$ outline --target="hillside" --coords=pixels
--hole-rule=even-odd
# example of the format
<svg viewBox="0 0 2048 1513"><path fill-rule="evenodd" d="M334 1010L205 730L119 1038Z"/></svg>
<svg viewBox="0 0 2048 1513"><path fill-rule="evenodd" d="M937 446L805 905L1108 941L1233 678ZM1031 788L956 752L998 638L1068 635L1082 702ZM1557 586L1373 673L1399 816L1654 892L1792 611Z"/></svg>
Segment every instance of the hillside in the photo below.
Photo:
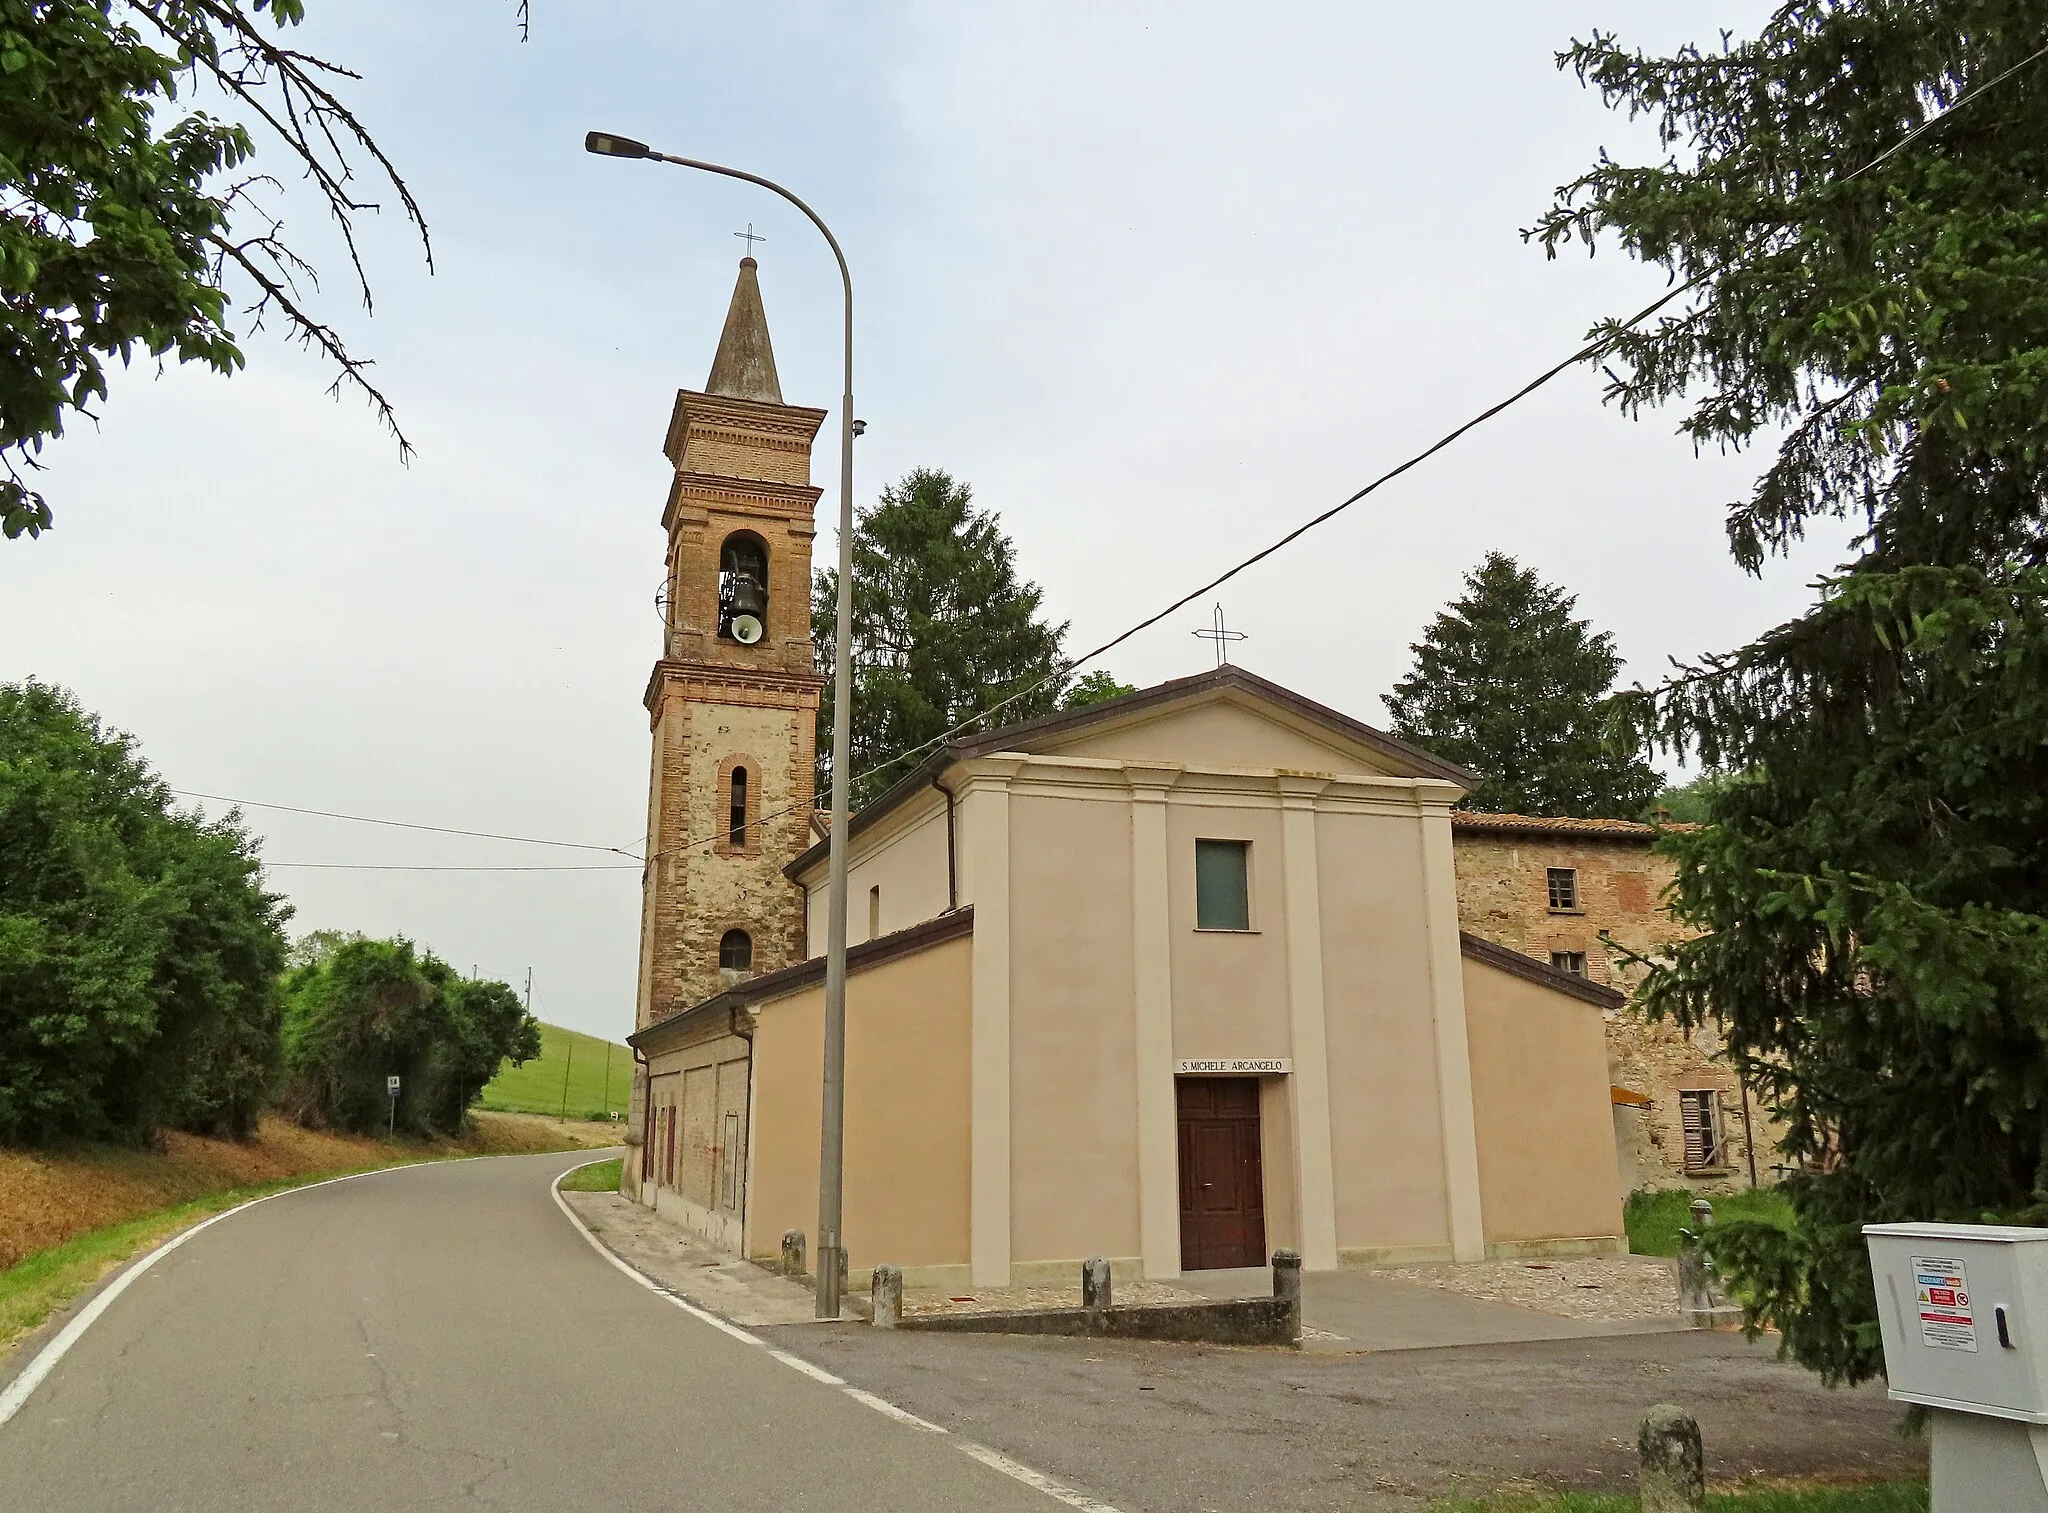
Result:
<svg viewBox="0 0 2048 1513"><path fill-rule="evenodd" d="M559 1115L563 1112L566 1074L567 1113L569 1118L602 1119L614 1114L624 1118L630 1092L633 1057L628 1047L546 1023L541 1024L543 1055L518 1068L506 1065L484 1089L478 1107L491 1110Z"/></svg>

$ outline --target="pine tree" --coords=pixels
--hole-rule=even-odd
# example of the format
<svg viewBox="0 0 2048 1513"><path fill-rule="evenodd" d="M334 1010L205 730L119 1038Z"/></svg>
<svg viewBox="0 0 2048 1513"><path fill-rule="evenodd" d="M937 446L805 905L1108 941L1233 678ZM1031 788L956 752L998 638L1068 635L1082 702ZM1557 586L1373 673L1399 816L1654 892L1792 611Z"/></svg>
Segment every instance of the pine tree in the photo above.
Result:
<svg viewBox="0 0 2048 1513"><path fill-rule="evenodd" d="M1042 590L1017 576L1014 549L994 512L974 509L970 487L940 470L919 469L884 490L878 504L859 511L854 542L852 760L855 807L874 797L928 755L932 743L965 719L1019 695L996 716L997 725L1026 720L1058 710L1067 684L1062 646L1067 626L1041 620ZM830 680L836 627L837 571L820 570L813 581L813 639L817 670ZM818 801L828 801L832 690L828 681L818 718Z"/></svg>
<svg viewBox="0 0 2048 1513"><path fill-rule="evenodd" d="M1588 623L1571 616L1577 600L1496 551L1465 578L1467 593L1438 615L1420 641L1411 645L1415 665L1387 699L1393 734L1476 771L1483 781L1467 796L1467 808L1545 816L1636 817L1659 791L1663 781L1641 758L1638 740L1616 730L1610 695L1621 666L1610 632L1591 633Z"/></svg>
<svg viewBox="0 0 2048 1513"><path fill-rule="evenodd" d="M1648 1006L1689 1027L1714 1022L1805 1171L1787 1180L1794 1227L1716 1226L1713 1252L1755 1321L1782 1330L1787 1351L1833 1380L1857 1381L1882 1369L1875 1299L1860 1227L1868 1221L2048 1219L2048 404L2048 80L2037 52L2048 32L2045 0L1880 0L1867 6L1793 0L1752 40L1650 58L1597 34L1560 58L1615 105L1655 119L1671 156L1644 169L1604 160L1570 186L1533 234L1551 248L1611 236L1689 293L1658 325L1636 332L1611 326L1611 397L1629 412L1690 395L1684 429L1700 444L1778 446L1751 496L1728 509L1733 555L1753 573L1820 517L1853 517L1862 535L1808 611L1733 653L1704 659L1642 704L1647 727L1731 778L1710 794L1706 827L1674 837L1677 918L1696 932L1648 982Z"/></svg>

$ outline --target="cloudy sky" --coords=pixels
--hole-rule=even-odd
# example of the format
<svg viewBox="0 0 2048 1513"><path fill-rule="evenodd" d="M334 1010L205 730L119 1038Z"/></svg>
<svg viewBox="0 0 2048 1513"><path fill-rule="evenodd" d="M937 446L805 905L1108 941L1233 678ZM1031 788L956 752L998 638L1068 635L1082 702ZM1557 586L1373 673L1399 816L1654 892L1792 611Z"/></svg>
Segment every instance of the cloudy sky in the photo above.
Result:
<svg viewBox="0 0 2048 1513"><path fill-rule="evenodd" d="M1518 235L1601 147L1644 160L1656 145L1551 66L1555 49L1599 26L1654 48L1756 25L1763 3L1644 7L1607 0L1477 0L1457 11L1381 4L828 3L535 0L532 40L520 42L508 0L317 0L303 41L365 74L348 96L408 179L430 219L436 272L390 213L367 236L376 312L357 309L316 203L287 182L287 231L319 254L322 306L376 362L419 456L408 468L359 403L330 401L318 362L260 333L236 379L136 368L116 376L106 413L49 453L54 534L0 547L0 678L56 681L140 743L170 784L192 794L631 849L643 824L648 732L639 699L658 644L664 428L676 388L702 384L750 222L787 399L825 407L837 398L837 287L826 250L794 212L761 191L670 168L587 158L581 136L597 126L779 178L816 205L848 249L858 293L859 498L917 465L948 468L999 513L1077 647L1096 644L1352 490L1569 352L1595 318L1645 304L1662 280L1610 254L1549 262ZM1243 665L1370 721L1413 639L1485 551L1503 549L1570 589L1645 679L1676 658L1734 645L1798 608L1838 539L1748 580L1727 559L1720 509L1748 486L1754 457L1695 456L1667 414L1632 423L1600 405L1597 374L1574 374L1226 589ZM295 925L410 934L458 965L533 987L540 1016L615 1038L632 1027L638 871L621 857L362 825L250 807ZM1127 682L1154 682L1208 665L1204 603L1119 649L1107 665ZM816 480L835 499L835 456L821 455ZM378 870L585 866L585 871Z"/></svg>

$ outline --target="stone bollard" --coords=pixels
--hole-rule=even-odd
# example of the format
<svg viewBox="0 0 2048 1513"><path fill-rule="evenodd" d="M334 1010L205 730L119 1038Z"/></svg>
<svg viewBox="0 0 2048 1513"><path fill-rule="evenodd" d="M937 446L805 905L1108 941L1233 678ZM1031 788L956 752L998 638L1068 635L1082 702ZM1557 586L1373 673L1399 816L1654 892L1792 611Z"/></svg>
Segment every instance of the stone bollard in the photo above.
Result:
<svg viewBox="0 0 2048 1513"><path fill-rule="evenodd" d="M875 1328L890 1329L896 1328L902 1316L903 1302L903 1280L900 1268L892 1264L884 1263L873 1268L871 1284L871 1323Z"/></svg>
<svg viewBox="0 0 2048 1513"><path fill-rule="evenodd" d="M1698 1423L1687 1411L1675 1405L1665 1404L1650 1408L1639 1429L1639 1496L1642 1513L1698 1513L1704 1506L1703 1448Z"/></svg>
<svg viewBox="0 0 2048 1513"><path fill-rule="evenodd" d="M1112 1270L1108 1260L1101 1257L1093 1257L1084 1261L1082 1269L1082 1303L1084 1308L1097 1313L1105 1312L1112 1306L1113 1296Z"/></svg>
<svg viewBox="0 0 2048 1513"><path fill-rule="evenodd" d="M1291 1249L1279 1249L1274 1252L1271 1259L1273 1278L1273 1295L1287 1304L1291 1315L1290 1326L1290 1337L1298 1342L1302 1335L1302 1301L1301 1256Z"/></svg>
<svg viewBox="0 0 2048 1513"><path fill-rule="evenodd" d="M1703 1198L1694 1201L1691 1207L1694 1227L1690 1236L1682 1239L1675 1259L1678 1295L1678 1310L1694 1328L1709 1329L1732 1327L1741 1321L1741 1310L1718 1288L1718 1280L1699 1237L1713 1224L1712 1204Z"/></svg>
<svg viewBox="0 0 2048 1513"><path fill-rule="evenodd" d="M781 1273L786 1277L794 1279L804 1277L806 1270L806 1241L804 1232L798 1229L786 1230L782 1240Z"/></svg>

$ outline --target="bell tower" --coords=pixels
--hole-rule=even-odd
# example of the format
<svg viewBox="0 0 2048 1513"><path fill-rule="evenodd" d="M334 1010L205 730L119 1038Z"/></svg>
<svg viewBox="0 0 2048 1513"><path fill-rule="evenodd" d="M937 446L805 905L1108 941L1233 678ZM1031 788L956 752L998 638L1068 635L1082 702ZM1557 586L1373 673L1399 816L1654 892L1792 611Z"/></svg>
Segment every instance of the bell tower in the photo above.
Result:
<svg viewBox="0 0 2048 1513"><path fill-rule="evenodd" d="M820 492L810 481L811 446L826 412L783 403L753 257L743 260L705 390L678 392L663 451L675 469L662 519L667 535L664 648L644 695L653 737L637 1029L709 998L734 980L791 965L802 957L800 897L781 869L810 844L814 788L814 728L822 681L813 671L809 601L813 514Z"/></svg>

